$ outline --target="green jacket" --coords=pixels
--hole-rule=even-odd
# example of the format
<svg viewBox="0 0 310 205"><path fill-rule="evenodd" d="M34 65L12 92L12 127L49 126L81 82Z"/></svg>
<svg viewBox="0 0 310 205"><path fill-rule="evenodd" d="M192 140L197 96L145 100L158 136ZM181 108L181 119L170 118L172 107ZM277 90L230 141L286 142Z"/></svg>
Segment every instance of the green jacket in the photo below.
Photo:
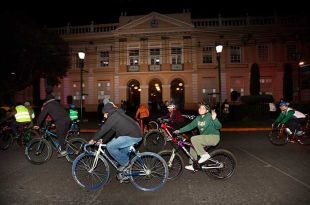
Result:
<svg viewBox="0 0 310 205"><path fill-rule="evenodd" d="M278 123L276 124L280 123L284 124L292 118L295 112L295 110L289 107L287 110L281 112L280 114L275 121L275 123Z"/></svg>
<svg viewBox="0 0 310 205"><path fill-rule="evenodd" d="M186 132L198 127L199 131L201 135L220 135L219 129L221 129L222 125L220 121L216 118L215 120L212 120L211 113L210 114L209 112L204 115L200 115L195 118L192 122L185 126L180 129L180 132Z"/></svg>

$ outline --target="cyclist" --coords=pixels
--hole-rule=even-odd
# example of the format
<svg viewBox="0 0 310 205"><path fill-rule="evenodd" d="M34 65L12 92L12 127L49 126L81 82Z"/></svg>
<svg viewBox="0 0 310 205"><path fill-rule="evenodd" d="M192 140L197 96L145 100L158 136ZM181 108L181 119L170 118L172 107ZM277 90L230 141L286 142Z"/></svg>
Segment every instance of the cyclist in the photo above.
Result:
<svg viewBox="0 0 310 205"><path fill-rule="evenodd" d="M159 118L167 122L172 125L175 129L179 129L184 123L184 118L179 110L177 109L175 104L172 103L167 106L168 112L168 114Z"/></svg>
<svg viewBox="0 0 310 205"><path fill-rule="evenodd" d="M55 98L52 94L52 88L48 87L47 86L46 92L47 94L46 101L43 105L41 112L38 117L37 122L38 126L33 127L37 129L44 123L45 118L49 115L53 120L56 126L57 132L56 132L58 137L59 145L58 152L59 150L59 157L68 155L66 151L61 149L64 147L65 134L66 135L70 125L70 118L68 113L62 105Z"/></svg>
<svg viewBox="0 0 310 205"><path fill-rule="evenodd" d="M142 121L142 125L141 130L144 131L144 128L147 123L148 123L149 113L150 115L147 105L143 104L140 104L140 105L136 112L135 117L136 119L140 119Z"/></svg>
<svg viewBox="0 0 310 205"><path fill-rule="evenodd" d="M20 103L17 103L17 106L13 109L11 113L9 114L8 119L12 118L13 115L15 118L16 119L12 121L12 126L11 124L13 134L16 136L17 136L17 131L19 128L20 127L25 125L26 124L30 124L32 121L31 117L28 110L25 106Z"/></svg>
<svg viewBox="0 0 310 205"><path fill-rule="evenodd" d="M293 109L294 108L289 107L289 103L283 100L281 101L280 101L279 105L281 112L275 121L273 125L274 126L281 126L285 124L287 125L287 128L285 129L286 133L287 133L290 135L294 133L299 134L297 135L303 134L301 130L301 124L305 122L305 120L306 116L302 113L298 111Z"/></svg>
<svg viewBox="0 0 310 205"><path fill-rule="evenodd" d="M181 133L189 131L197 127L199 129L200 135L193 136L191 139L194 149L190 148L190 154L197 160L197 155L201 156L197 163L202 163L208 160L210 157L209 153L205 151L204 146L215 146L219 143L220 139L220 134L219 130L220 130L222 126L221 122L217 119L217 115L214 109L210 112L210 106L207 104L200 104L198 111L199 115L190 123L179 130L176 130L175 133ZM193 162L190 162L191 165L185 166L186 169L194 171Z"/></svg>
<svg viewBox="0 0 310 205"><path fill-rule="evenodd" d="M98 130L93 139L89 141L90 144L94 144L94 142L100 139L112 129L115 133L116 137L111 140L107 139L104 139L104 141L110 141L107 144L107 149L109 153L119 164L118 170L122 171L128 166L129 162L129 158L130 146L139 142L142 140L142 134L139 126L137 122L133 119L127 115L122 110L117 108L113 103L109 102L103 107L104 118L106 118L105 122L102 126L100 130Z"/></svg>

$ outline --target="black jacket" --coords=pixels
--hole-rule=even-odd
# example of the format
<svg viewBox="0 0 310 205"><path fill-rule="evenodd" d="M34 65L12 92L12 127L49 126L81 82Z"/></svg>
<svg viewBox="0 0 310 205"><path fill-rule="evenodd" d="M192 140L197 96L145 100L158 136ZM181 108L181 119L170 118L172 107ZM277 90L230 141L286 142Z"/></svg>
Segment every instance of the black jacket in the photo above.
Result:
<svg viewBox="0 0 310 205"><path fill-rule="evenodd" d="M70 119L69 114L61 104L55 99L50 99L44 104L40 114L38 117L37 123L40 127L47 115L50 115L56 124L65 123L69 121L70 123Z"/></svg>
<svg viewBox="0 0 310 205"><path fill-rule="evenodd" d="M104 124L102 126L100 130L98 130L94 137L94 140L97 140L101 138L110 131L113 130L115 133L116 137L123 136L128 136L136 138L142 138L142 134L139 126L137 122L127 115L122 111L116 108L110 103L106 104L103 110L103 112L105 112L109 113L108 117Z"/></svg>

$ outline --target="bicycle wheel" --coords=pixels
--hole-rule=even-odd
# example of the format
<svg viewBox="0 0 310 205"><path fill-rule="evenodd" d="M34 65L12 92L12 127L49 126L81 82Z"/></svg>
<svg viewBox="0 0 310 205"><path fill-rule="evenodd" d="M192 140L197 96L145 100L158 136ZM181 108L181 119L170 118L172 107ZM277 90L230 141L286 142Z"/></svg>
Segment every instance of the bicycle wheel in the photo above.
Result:
<svg viewBox="0 0 310 205"><path fill-rule="evenodd" d="M210 176L217 179L225 179L229 178L234 174L237 163L237 161L235 157L230 151L222 149L218 149L210 153L211 157L211 160L205 161L207 162L202 165L203 170ZM219 168L210 168L212 167L221 167ZM208 168L209 169L204 169L204 168Z"/></svg>
<svg viewBox="0 0 310 205"><path fill-rule="evenodd" d="M71 139L66 143L65 148L67 152L67 154L66 158L68 161L72 163L78 155L80 155L84 150L84 144L88 143L83 139L81 138L73 138L75 139Z"/></svg>
<svg viewBox="0 0 310 205"><path fill-rule="evenodd" d="M27 160L34 164L41 164L46 162L51 158L52 154L53 151L50 143L45 139L37 138L35 138L31 140L26 147L25 151L25 155Z"/></svg>
<svg viewBox="0 0 310 205"><path fill-rule="evenodd" d="M7 149L12 145L13 141L13 133L9 132L5 132L5 130L2 134L1 132L0 139L0 149L5 150Z"/></svg>
<svg viewBox="0 0 310 205"><path fill-rule="evenodd" d="M155 121L150 121L147 125L147 129L150 130L158 130L159 126L157 122Z"/></svg>
<svg viewBox="0 0 310 205"><path fill-rule="evenodd" d="M154 191L159 189L166 183L168 176L169 173L167 165L164 159L157 154L149 152L143 152L145 153L140 153L131 160L131 165L129 169L129 176L132 184L137 188L143 191Z"/></svg>
<svg viewBox="0 0 310 205"><path fill-rule="evenodd" d="M162 132L158 131L152 131L148 133L144 136L143 144L147 151L153 152L157 152L161 150L166 144L166 138L164 134Z"/></svg>
<svg viewBox="0 0 310 205"><path fill-rule="evenodd" d="M98 161L96 166L92 171L91 169L95 160L95 154L87 153L82 153L74 160L72 168L72 175L74 179L78 185L89 190L96 190L103 187L108 181L110 173L109 166L106 160L101 156L99 156Z"/></svg>
<svg viewBox="0 0 310 205"><path fill-rule="evenodd" d="M167 180L170 181L174 180L181 176L184 170L184 164L183 159L179 153L175 153L175 154L176 155L172 156L173 153L172 150L164 150L158 153L166 162L168 167L169 173Z"/></svg>
<svg viewBox="0 0 310 205"><path fill-rule="evenodd" d="M31 139L38 138L40 137L39 133L36 130L30 129L28 130L27 130L24 134L22 138L22 145L25 146L29 143Z"/></svg>
<svg viewBox="0 0 310 205"><path fill-rule="evenodd" d="M288 137L286 133L282 132L281 133L279 129L274 129L276 130L272 130L269 135L269 140L272 144L277 145L284 145L288 143Z"/></svg>

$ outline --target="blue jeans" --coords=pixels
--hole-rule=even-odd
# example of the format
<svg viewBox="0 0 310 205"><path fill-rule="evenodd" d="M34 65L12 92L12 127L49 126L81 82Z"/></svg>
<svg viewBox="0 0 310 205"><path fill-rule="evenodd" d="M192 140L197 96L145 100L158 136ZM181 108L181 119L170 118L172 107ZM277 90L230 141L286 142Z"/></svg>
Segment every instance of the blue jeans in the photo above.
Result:
<svg viewBox="0 0 310 205"><path fill-rule="evenodd" d="M107 145L107 149L111 156L122 166L124 166L128 164L129 162L129 156L130 146L137 143L143 139L141 138L136 138L128 136L120 136L117 138L115 138L110 141Z"/></svg>

